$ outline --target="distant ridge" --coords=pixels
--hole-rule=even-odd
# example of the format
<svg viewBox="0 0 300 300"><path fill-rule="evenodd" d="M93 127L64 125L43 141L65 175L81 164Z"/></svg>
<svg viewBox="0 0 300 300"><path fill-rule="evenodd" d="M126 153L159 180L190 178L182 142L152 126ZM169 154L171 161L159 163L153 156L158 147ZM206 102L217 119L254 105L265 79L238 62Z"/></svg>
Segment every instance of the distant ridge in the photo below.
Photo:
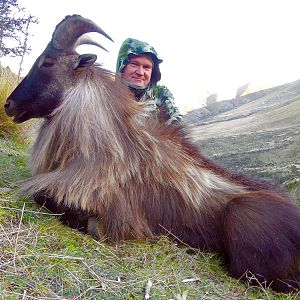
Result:
<svg viewBox="0 0 300 300"><path fill-rule="evenodd" d="M270 108L270 107L280 105L289 101L293 100L295 97L300 96L300 79L293 82L262 90L228 100L224 100L219 102L211 103L210 105L193 110L184 115L184 120L187 124L196 125L206 124L217 121L215 117L222 114L236 109L242 106L251 102L257 103L256 107L252 105L252 108L247 111L246 115L252 114ZM239 117L245 116L244 114Z"/></svg>

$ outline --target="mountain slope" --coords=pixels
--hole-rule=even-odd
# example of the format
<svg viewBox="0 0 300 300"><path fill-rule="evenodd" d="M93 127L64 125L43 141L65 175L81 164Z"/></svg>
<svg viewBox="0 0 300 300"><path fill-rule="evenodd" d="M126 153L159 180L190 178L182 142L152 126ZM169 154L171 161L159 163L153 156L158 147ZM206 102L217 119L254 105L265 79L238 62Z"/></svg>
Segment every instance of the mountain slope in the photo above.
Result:
<svg viewBox="0 0 300 300"><path fill-rule="evenodd" d="M227 100L235 103L235 107L219 113L220 109L207 107L205 109L211 112L210 115L203 116L204 109L199 109L185 116L185 122L191 126L191 136L201 148L204 154L221 164L237 170L241 170L251 175L273 178L283 182L289 179L300 178L300 80L291 83L269 89L231 100ZM221 102L218 107L225 107Z"/></svg>
<svg viewBox="0 0 300 300"><path fill-rule="evenodd" d="M215 103L211 105L194 110L184 116L185 121L189 124L198 125L205 124L218 121L245 117L254 114L258 112L267 110L275 106L275 107L293 100L296 101L300 94L300 80L297 81L257 92L240 97Z"/></svg>

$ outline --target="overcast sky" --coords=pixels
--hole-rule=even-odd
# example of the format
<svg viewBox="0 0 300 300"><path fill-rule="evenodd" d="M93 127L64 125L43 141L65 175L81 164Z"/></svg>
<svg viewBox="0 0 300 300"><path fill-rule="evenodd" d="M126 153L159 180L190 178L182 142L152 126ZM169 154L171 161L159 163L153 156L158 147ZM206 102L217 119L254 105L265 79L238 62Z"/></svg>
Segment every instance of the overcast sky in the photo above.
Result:
<svg viewBox="0 0 300 300"><path fill-rule="evenodd" d="M39 19L39 24L31 26L32 36L29 41L32 51L25 59L23 73L27 73L34 61L47 45L55 26L65 15L76 13L93 20L113 38L115 44L96 34L91 35L108 49L109 53L99 50L95 47L81 48L80 52L92 52L98 54L98 61L103 63L106 68L114 70L118 50L122 42L129 36L151 43L164 61L161 66L162 81L173 93L179 107L199 107L208 94L214 92L219 93L219 100L233 98L238 87L250 82L259 85L276 85L300 79L300 0L187 0L181 1L167 0L131 1L119 0L54 0L49 1L19 0L20 4ZM13 69L15 59L8 62Z"/></svg>

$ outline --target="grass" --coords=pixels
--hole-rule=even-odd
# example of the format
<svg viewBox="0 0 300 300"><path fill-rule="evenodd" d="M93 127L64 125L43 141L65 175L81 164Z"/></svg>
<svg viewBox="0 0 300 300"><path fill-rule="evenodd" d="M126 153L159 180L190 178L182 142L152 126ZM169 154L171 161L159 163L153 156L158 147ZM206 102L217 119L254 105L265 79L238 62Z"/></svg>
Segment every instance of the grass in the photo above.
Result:
<svg viewBox="0 0 300 300"><path fill-rule="evenodd" d="M3 68L0 63L0 137L9 137L9 138L22 143L27 137L28 139L27 133L29 132L29 128L31 127L33 122L29 122L22 125L18 125L13 123L12 118L7 117L3 107L7 99L11 93L14 88L16 87L19 82L18 76L13 73L7 68Z"/></svg>
<svg viewBox="0 0 300 300"><path fill-rule="evenodd" d="M111 245L96 241L89 237L81 234L61 225L51 216L43 215L37 208L33 209L31 203L26 203L17 211L9 211L6 221L1 225L1 235L2 251L0 280L1 284L0 293L4 298L19 299L81 299L143 299L146 284L149 279L153 284L150 293L152 299L181 299L185 293L189 299L297 299L295 295L286 296L273 294L269 291L262 289L247 288L226 275L218 259L211 255L195 252L183 247L178 247L167 239L163 237L157 241L141 243L135 242L127 242L117 245Z"/></svg>

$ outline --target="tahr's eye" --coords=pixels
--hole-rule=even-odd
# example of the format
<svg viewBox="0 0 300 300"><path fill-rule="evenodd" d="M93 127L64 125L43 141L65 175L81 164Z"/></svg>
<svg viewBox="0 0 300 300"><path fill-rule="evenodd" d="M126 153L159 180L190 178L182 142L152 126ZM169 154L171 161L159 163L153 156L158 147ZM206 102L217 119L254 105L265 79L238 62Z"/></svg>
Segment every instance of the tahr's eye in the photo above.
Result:
<svg viewBox="0 0 300 300"><path fill-rule="evenodd" d="M53 66L55 62L55 59L51 57L46 56L42 56L39 61L38 66L39 68L43 67L47 67L45 68Z"/></svg>
<svg viewBox="0 0 300 300"><path fill-rule="evenodd" d="M50 61L44 61L42 65L44 67L50 67L54 65L54 63Z"/></svg>

